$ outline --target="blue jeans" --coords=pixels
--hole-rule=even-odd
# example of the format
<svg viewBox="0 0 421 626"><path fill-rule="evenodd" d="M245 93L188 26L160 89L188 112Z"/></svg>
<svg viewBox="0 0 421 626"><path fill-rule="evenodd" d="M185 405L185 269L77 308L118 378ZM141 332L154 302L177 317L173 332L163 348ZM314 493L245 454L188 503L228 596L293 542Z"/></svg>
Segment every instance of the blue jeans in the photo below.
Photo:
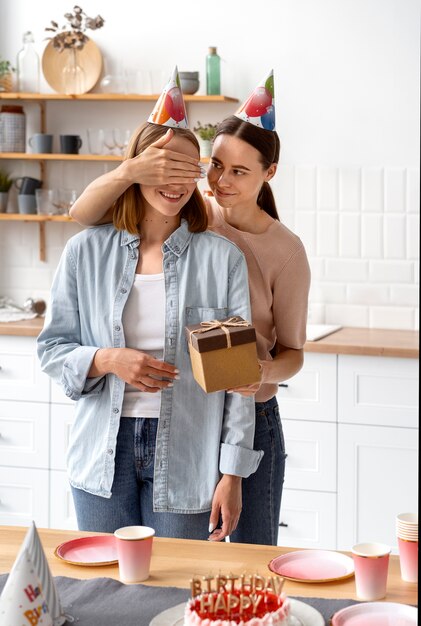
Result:
<svg viewBox="0 0 421 626"><path fill-rule="evenodd" d="M154 513L152 501L156 434L157 433L158 418L123 418L120 422L116 448L115 469L111 498L104 498L72 487L72 493L76 511L79 530L113 533L117 528L132 525L142 525L155 528L156 536L207 540L209 535L208 529L210 513L187 514L167 513Z"/></svg>
<svg viewBox="0 0 421 626"><path fill-rule="evenodd" d="M230 541L234 542L269 545L277 545L280 511L286 459L284 439L276 396L263 403L256 402L256 424L254 444L254 449L264 451L264 455L256 472L242 482L242 511L237 529L230 537Z"/></svg>

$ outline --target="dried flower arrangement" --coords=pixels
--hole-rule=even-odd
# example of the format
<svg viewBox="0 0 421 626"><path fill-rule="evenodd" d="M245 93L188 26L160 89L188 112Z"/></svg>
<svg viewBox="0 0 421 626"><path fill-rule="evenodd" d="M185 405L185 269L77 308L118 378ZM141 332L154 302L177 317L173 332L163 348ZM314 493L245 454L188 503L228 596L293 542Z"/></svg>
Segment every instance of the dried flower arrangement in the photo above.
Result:
<svg viewBox="0 0 421 626"><path fill-rule="evenodd" d="M77 6L73 6L73 13L66 13L64 16L68 24L61 27L61 31L59 33L60 28L57 22L51 20L51 26L45 28L46 31L56 33L54 36L46 38L53 41L53 46L60 52L67 48L73 48L81 51L89 38L84 34L87 29L94 30L101 28L104 24L104 20L99 14L94 18L88 17L81 7Z"/></svg>

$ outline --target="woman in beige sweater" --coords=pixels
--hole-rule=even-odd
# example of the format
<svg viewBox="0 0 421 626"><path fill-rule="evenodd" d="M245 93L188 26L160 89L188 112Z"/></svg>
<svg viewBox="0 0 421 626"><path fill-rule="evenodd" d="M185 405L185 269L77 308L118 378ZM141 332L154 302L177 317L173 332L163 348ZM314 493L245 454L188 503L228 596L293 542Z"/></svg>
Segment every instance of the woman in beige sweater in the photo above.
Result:
<svg viewBox="0 0 421 626"><path fill-rule="evenodd" d="M255 449L264 450L264 456L256 473L243 481L243 509L237 529L230 537L231 541L276 545L286 456L284 441L276 396L278 385L298 372L302 368L310 273L306 254L300 239L280 222L269 181L275 175L279 158L279 139L275 131L259 128L233 115L219 124L207 177L214 197L207 200L210 228L235 242L242 250L247 260L253 323L256 329L259 361L261 366L261 380L255 384L235 391L247 395L255 395L256 416ZM175 185L196 180L201 176L199 164L192 159L163 148L173 135L170 129L165 136L136 158L127 160L114 170L92 182L73 206L71 216L82 224L89 225L110 220L110 207L116 198L133 183L157 184L170 178ZM219 520L211 516L211 526L217 527Z"/></svg>

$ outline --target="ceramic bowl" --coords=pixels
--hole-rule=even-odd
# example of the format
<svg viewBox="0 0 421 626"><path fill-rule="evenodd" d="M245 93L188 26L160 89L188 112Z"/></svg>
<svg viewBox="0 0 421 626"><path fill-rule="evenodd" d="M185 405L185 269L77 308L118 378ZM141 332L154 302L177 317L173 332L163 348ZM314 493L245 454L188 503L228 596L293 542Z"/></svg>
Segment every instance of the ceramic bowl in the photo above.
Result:
<svg viewBox="0 0 421 626"><path fill-rule="evenodd" d="M199 88L199 72L179 72L179 76L180 80L181 88L184 94L187 94L191 95L197 92Z"/></svg>

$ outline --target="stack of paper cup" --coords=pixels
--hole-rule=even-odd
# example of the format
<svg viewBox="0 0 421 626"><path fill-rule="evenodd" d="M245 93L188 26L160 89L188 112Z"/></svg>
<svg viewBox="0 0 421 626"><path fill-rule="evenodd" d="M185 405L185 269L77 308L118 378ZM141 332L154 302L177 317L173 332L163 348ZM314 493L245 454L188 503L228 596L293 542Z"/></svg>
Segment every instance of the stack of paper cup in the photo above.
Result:
<svg viewBox="0 0 421 626"><path fill-rule="evenodd" d="M400 560L401 576L404 581L411 582L418 582L418 513L404 513L398 515L396 519L396 527Z"/></svg>

